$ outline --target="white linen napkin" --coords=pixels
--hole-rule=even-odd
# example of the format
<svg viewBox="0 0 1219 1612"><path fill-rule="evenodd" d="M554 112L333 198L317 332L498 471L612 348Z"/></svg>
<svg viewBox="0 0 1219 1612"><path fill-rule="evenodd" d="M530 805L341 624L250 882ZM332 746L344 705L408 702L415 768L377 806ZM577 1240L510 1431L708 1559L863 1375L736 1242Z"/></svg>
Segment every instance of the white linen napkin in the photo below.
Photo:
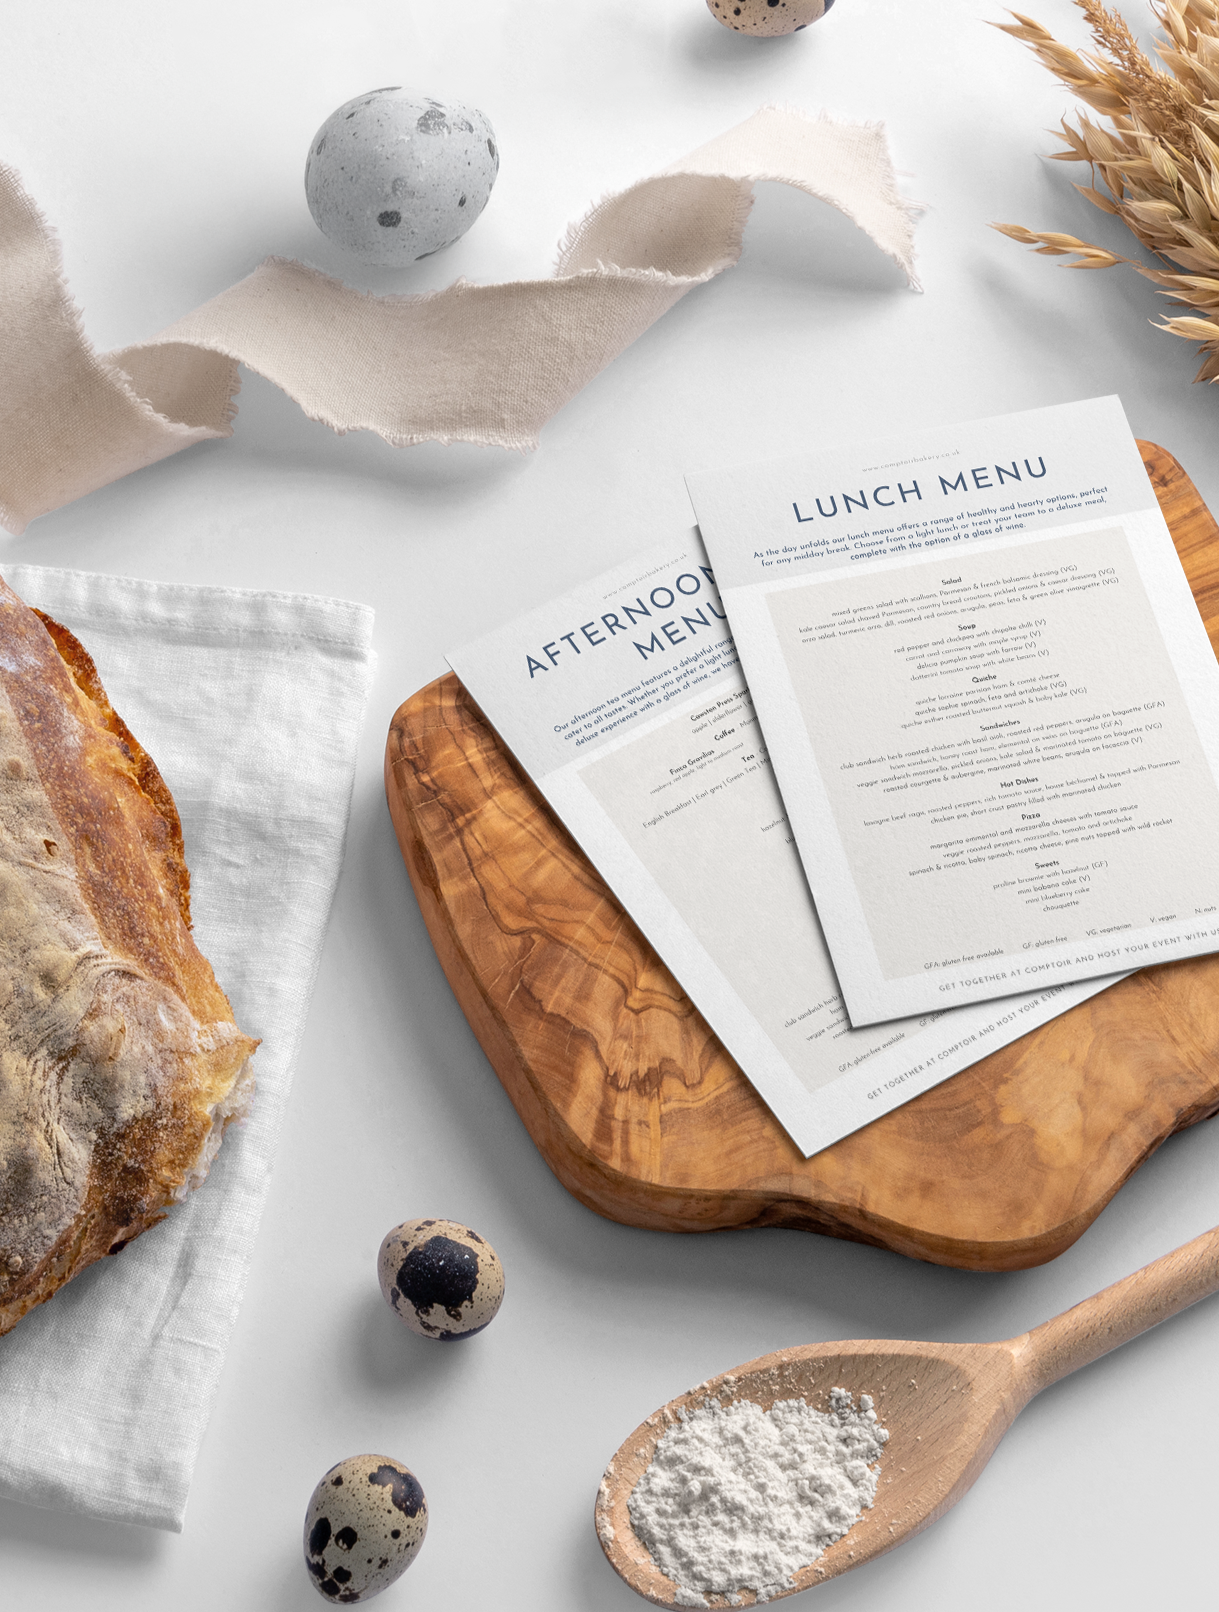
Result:
<svg viewBox="0 0 1219 1612"><path fill-rule="evenodd" d="M0 1339L0 1495L28 1503L180 1532L192 1475L243 1290L343 850L359 732L372 672L370 607L317 597L162 584L12 564L3 573L14 591L72 629L93 657L112 703L153 757L175 799L183 821L195 933L245 1032L263 1039L254 1061L257 1089L249 1120L229 1130L209 1178L190 1199L116 1257L94 1265Z"/></svg>

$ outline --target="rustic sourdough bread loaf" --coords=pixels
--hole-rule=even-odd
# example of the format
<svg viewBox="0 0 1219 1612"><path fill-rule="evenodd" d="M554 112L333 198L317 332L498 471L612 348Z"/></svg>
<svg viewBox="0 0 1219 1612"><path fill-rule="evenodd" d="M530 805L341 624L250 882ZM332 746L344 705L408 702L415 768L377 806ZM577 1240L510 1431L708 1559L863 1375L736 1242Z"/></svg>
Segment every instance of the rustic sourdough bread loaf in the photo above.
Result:
<svg viewBox="0 0 1219 1612"><path fill-rule="evenodd" d="M154 764L110 704L91 659L70 632L27 606L0 580L0 1334L96 1259L117 1252L204 1179L228 1121L244 1112L253 1090L250 1059L258 1043L238 1031L227 999L191 937L188 876L177 809Z"/></svg>

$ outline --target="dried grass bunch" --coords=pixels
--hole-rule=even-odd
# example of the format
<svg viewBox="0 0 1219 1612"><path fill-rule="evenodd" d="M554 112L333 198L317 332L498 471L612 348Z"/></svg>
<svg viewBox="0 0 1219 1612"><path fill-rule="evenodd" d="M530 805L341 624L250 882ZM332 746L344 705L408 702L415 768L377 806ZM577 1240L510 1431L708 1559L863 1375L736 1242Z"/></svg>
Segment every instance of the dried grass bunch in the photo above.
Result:
<svg viewBox="0 0 1219 1612"><path fill-rule="evenodd" d="M1060 138L1068 149L1052 154L1054 160L1090 163L1094 184L1075 187L1099 209L1120 218L1165 267L1149 267L1063 233L1034 232L1017 225L995 224L1002 233L1047 255L1075 255L1071 268L1104 268L1127 262L1190 313L1167 319L1160 328L1203 345L1205 358L1195 380L1219 381L1219 2L1212 0L1153 0L1152 9L1167 37L1156 42L1156 52L1169 71L1158 68L1139 47L1124 20L1097 0L1074 0L1087 18L1098 52L1076 53L1027 16L1011 11L1016 22L996 27L1027 44L1047 68L1110 124L1107 128L1081 113L1075 128L1063 120ZM1095 187L1097 177L1108 193Z"/></svg>

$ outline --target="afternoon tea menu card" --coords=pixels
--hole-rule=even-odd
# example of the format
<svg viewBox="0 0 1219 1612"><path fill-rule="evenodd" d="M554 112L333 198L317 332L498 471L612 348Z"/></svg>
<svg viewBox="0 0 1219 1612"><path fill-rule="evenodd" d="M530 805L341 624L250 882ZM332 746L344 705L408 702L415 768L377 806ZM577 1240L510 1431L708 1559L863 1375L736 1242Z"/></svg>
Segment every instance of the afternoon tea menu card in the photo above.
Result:
<svg viewBox="0 0 1219 1612"><path fill-rule="evenodd" d="M857 1027L1219 949L1219 669L1119 401L1109 397L688 477L688 484L852 1023Z"/></svg>
<svg viewBox="0 0 1219 1612"><path fill-rule="evenodd" d="M1051 987L996 1003L938 1011L877 1028L851 1028L707 558L693 532L654 549L449 656L463 682L805 1155L817 1151L1052 1017L1110 982Z"/></svg>

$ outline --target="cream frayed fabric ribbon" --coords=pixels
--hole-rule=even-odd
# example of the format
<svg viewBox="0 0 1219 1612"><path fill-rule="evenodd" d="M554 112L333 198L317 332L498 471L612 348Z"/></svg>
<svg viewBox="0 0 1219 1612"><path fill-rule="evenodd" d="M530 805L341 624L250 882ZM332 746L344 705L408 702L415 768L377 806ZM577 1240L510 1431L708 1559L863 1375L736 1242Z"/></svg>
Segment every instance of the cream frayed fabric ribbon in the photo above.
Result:
<svg viewBox="0 0 1219 1612"><path fill-rule="evenodd" d="M661 172L600 203L567 233L553 279L477 285L461 280L435 294L379 297L358 292L299 262L271 257L243 280L147 341L103 356L92 351L65 283L55 239L12 169L0 169L0 523L18 533L34 518L198 441L230 435L241 362L281 387L312 418L339 432L370 429L395 446L460 440L519 449L534 447L542 425L684 294L738 261L754 182L764 179L790 184L841 209L905 270L912 286L915 206L899 196L883 130L768 107Z"/></svg>

